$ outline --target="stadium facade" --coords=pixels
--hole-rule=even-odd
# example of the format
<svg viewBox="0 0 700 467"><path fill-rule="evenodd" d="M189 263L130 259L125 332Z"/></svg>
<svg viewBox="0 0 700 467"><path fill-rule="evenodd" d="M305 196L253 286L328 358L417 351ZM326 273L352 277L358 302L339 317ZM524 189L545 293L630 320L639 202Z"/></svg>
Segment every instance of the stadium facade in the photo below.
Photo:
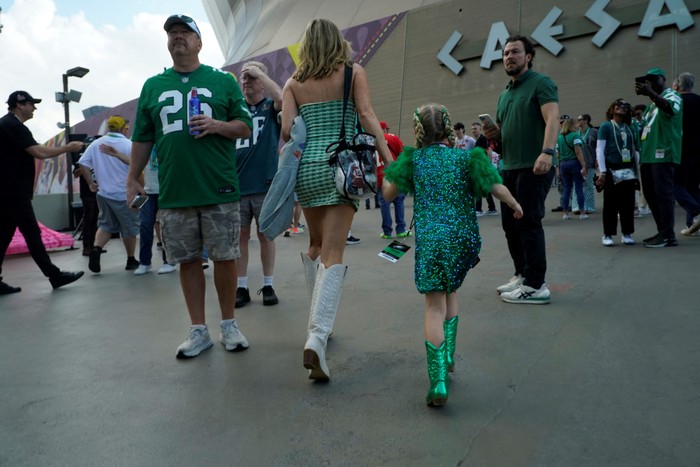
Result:
<svg viewBox="0 0 700 467"><path fill-rule="evenodd" d="M375 112L408 144L412 143L411 116L416 107L428 102L438 102L447 105L454 119L470 124L481 113L495 113L497 98L508 80L500 61L504 38L511 34L528 35L538 43L533 68L552 77L558 85L560 96L560 111L571 115L585 113L592 115L594 125L601 123L609 103L618 98L625 98L634 104L647 102L633 91L633 78L656 66L666 70L669 85L676 74L687 71L700 76L700 0L588 0L577 2L559 2L551 0L430 1L392 0L373 1L357 0L330 1L314 0L204 0L204 6L226 59L224 68L237 75L243 62L254 58L266 63L273 78L282 85L294 71L295 49L309 20L320 16L335 21L353 45L357 61L367 69ZM135 99L75 125L74 133L95 134L108 114L116 112L132 118L137 104Z"/></svg>

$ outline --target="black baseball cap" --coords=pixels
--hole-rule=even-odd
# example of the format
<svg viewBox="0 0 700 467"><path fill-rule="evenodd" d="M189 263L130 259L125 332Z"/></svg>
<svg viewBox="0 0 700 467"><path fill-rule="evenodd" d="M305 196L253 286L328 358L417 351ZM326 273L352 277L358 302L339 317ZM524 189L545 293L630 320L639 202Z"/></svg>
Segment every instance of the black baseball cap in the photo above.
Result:
<svg viewBox="0 0 700 467"><path fill-rule="evenodd" d="M11 109L16 107L20 103L31 102L35 104L42 102L42 99L36 99L31 96L28 92L24 91L16 91L11 93L6 102Z"/></svg>

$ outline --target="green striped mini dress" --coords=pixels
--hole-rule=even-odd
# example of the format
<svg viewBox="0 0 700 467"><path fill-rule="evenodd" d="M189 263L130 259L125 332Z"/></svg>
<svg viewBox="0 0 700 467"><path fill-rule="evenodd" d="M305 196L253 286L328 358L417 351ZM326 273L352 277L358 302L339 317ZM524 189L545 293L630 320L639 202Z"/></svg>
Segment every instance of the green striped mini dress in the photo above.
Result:
<svg viewBox="0 0 700 467"><path fill-rule="evenodd" d="M329 144L339 140L343 100L330 101L313 103L301 105L299 111L305 123L307 132L306 142L300 162L295 189L299 202L302 208L344 204L351 204L357 210L360 203L341 196L336 189L334 168L327 163L330 155L325 151ZM352 136L356 119L356 112L353 100L349 100L346 112L345 128L347 136Z"/></svg>

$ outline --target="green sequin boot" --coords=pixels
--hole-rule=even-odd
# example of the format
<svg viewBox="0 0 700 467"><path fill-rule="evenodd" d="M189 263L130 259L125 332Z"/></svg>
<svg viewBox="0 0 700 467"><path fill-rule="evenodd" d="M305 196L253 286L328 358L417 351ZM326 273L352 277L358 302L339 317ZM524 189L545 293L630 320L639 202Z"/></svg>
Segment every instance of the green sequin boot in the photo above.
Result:
<svg viewBox="0 0 700 467"><path fill-rule="evenodd" d="M448 369L449 372L453 372L455 363L454 358L455 351L457 330L459 318L457 315L452 318L444 321L444 337L447 349L446 353L446 357Z"/></svg>
<svg viewBox="0 0 700 467"><path fill-rule="evenodd" d="M427 362L428 370L431 386L426 398L427 405L432 406L442 406L447 403L448 395L448 389L449 377L447 369L446 354L446 342L443 342L441 346L437 348L428 341L425 342L427 357Z"/></svg>

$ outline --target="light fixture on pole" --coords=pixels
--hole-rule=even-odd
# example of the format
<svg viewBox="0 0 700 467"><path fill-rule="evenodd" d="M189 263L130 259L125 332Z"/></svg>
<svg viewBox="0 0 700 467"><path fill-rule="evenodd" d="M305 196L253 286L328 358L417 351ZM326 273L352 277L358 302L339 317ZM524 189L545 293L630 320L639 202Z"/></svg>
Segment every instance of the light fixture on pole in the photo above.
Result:
<svg viewBox="0 0 700 467"><path fill-rule="evenodd" d="M83 93L77 91L68 89L68 77L83 78L90 70L83 67L75 67L68 70L62 75L63 91L54 93L56 102L62 103L64 108L64 116L65 122L62 124L58 124L59 128L63 127L65 131L64 134L64 140L66 144L71 141L70 137L71 133L69 107L69 102L79 102ZM66 156L67 172L68 176L66 177L68 185L68 210L69 220L68 229L72 230L74 227L73 204L73 193L72 166L72 155Z"/></svg>

